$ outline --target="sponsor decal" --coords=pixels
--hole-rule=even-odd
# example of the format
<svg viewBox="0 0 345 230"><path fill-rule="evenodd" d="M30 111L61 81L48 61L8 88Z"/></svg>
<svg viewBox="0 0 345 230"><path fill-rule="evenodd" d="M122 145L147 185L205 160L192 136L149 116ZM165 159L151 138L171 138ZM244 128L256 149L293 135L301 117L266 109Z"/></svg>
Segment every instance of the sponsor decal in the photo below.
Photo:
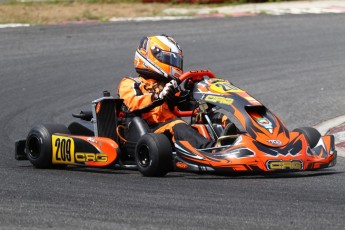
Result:
<svg viewBox="0 0 345 230"><path fill-rule="evenodd" d="M272 124L267 118L263 117L259 117L257 118L256 119L257 123L261 126L263 127L271 133L273 133L273 126Z"/></svg>
<svg viewBox="0 0 345 230"><path fill-rule="evenodd" d="M270 125L270 121L267 119L263 117L261 118L257 118L257 121L260 125L265 126L266 126Z"/></svg>
<svg viewBox="0 0 345 230"><path fill-rule="evenodd" d="M229 98L225 98L220 96L211 95L207 95L205 99L205 101L210 102L216 103L225 104L229 105L233 103L233 99Z"/></svg>
<svg viewBox="0 0 345 230"><path fill-rule="evenodd" d="M282 145L282 142L279 140L268 140L266 141L274 145Z"/></svg>
<svg viewBox="0 0 345 230"><path fill-rule="evenodd" d="M78 162L82 163L87 162L91 162L89 161L96 162L107 162L108 160L108 156L106 154L96 153L98 154L92 153L86 153L78 152L76 153L75 154L75 161Z"/></svg>
<svg viewBox="0 0 345 230"><path fill-rule="evenodd" d="M176 162L176 167L183 169L187 169L188 167L188 165L182 162Z"/></svg>
<svg viewBox="0 0 345 230"><path fill-rule="evenodd" d="M55 164L65 164L74 163L74 141L73 139L69 137L63 136L52 135L52 163Z"/></svg>
<svg viewBox="0 0 345 230"><path fill-rule="evenodd" d="M278 161L276 160L266 161L266 166L268 170L302 170L303 168L303 162L300 160L281 161L283 160Z"/></svg>
<svg viewBox="0 0 345 230"><path fill-rule="evenodd" d="M250 103L254 105L258 105L262 104L259 102L254 98L250 96L244 98Z"/></svg>
<svg viewBox="0 0 345 230"><path fill-rule="evenodd" d="M98 143L94 138L90 137L86 139L89 140L87 141L97 144Z"/></svg>

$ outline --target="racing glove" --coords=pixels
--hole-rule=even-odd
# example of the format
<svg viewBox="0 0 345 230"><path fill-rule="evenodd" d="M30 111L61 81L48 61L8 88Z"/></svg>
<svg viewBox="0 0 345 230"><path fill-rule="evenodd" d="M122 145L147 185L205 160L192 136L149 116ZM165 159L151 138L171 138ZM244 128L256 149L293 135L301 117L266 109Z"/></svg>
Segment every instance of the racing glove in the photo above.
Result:
<svg viewBox="0 0 345 230"><path fill-rule="evenodd" d="M161 99L165 99L169 102L174 100L175 99L175 95L178 91L179 93L179 88L177 82L174 80L172 80L166 84L161 92L159 93L158 98Z"/></svg>

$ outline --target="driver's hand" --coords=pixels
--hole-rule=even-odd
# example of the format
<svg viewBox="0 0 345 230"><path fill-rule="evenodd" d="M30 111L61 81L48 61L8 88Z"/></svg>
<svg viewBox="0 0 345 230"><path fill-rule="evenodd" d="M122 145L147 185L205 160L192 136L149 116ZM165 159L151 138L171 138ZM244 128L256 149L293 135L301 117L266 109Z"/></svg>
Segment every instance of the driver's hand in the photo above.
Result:
<svg viewBox="0 0 345 230"><path fill-rule="evenodd" d="M163 99L172 100L175 98L175 94L180 91L177 83L176 80L172 80L166 84L163 89L159 94L159 99Z"/></svg>

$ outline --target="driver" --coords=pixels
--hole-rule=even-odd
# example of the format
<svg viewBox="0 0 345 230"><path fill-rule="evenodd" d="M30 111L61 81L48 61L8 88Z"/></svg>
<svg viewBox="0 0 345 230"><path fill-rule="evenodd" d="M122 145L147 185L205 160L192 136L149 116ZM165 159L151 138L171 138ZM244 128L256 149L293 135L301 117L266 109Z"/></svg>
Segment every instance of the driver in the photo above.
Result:
<svg viewBox="0 0 345 230"><path fill-rule="evenodd" d="M130 112L140 116L146 121L151 129L155 133L165 133L170 139L177 140L187 140L194 148L208 148L214 146L215 142L204 137L191 127L183 120L176 116L170 109L179 92L179 88L177 82L178 77L182 75L183 71L183 57L182 50L178 44L173 38L165 35L146 37L142 38L135 54L134 63L135 68L139 76L135 78L127 77L122 79L118 87L118 94L120 98L124 99L124 103L128 110Z"/></svg>

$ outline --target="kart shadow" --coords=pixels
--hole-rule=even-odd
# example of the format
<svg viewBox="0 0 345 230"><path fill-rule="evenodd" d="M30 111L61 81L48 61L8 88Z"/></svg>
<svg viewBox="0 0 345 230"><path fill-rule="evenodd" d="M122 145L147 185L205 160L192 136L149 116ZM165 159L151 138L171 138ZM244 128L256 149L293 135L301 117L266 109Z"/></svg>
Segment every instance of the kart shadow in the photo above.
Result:
<svg viewBox="0 0 345 230"><path fill-rule="evenodd" d="M26 165L24 166L18 166L21 168L40 170L59 171L79 172L84 173L102 174L117 175L128 175L134 173L140 173L133 170L125 169L103 168L95 168L87 167L69 166L61 168L43 169L36 169L31 165Z"/></svg>
<svg viewBox="0 0 345 230"><path fill-rule="evenodd" d="M182 178L190 180L210 180L208 179L217 180L242 179L248 179L246 180L255 179L274 179L305 178L310 177L329 176L339 174L344 174L344 171L336 171L333 169L322 169L315 171L291 172L258 173L241 173L237 172L229 173L199 173L175 172L171 172L167 174L164 178ZM125 175L136 174L140 175L139 171L135 169L131 169L127 168L126 169L116 168L96 168L88 167L69 166L62 168L49 169L47 170L66 171L86 173L100 174L119 175ZM32 168L32 165L22 165L21 168Z"/></svg>
<svg viewBox="0 0 345 230"><path fill-rule="evenodd" d="M123 175L132 174L133 172L133 170L125 169L127 170L122 169L106 168L100 168L82 167L70 166L63 169L62 170L70 171L75 172L89 173L98 174L108 174L119 175Z"/></svg>
<svg viewBox="0 0 345 230"><path fill-rule="evenodd" d="M295 172L261 173L231 173L201 174L189 174L169 175L169 174L165 177L182 177L187 179L196 180L207 180L211 179L214 180L243 179L256 179L254 180L261 179L282 179L299 178L316 177L325 176L329 176L339 174L343 174L344 172L335 171L331 169L322 169L324 170L313 171Z"/></svg>

